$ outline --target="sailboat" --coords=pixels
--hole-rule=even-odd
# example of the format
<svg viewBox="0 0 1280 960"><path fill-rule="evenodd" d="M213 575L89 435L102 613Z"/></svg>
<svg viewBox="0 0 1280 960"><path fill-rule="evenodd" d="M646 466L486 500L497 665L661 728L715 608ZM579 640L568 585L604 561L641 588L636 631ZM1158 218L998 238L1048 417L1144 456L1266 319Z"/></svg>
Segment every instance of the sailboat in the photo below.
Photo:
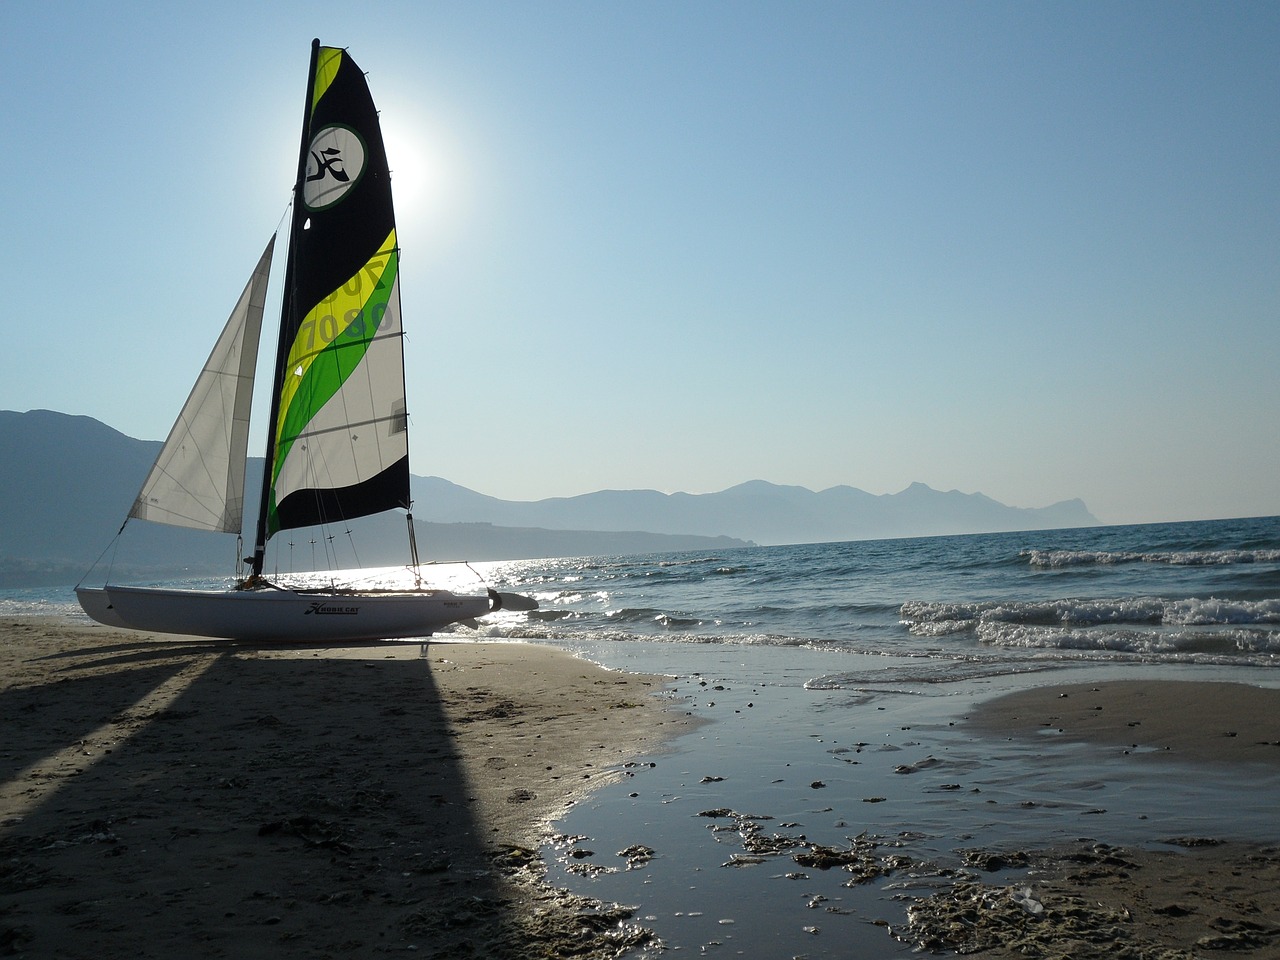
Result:
<svg viewBox="0 0 1280 960"><path fill-rule="evenodd" d="M347 641L425 637L450 624L474 619L500 607L533 609L536 601L487 589L473 595L422 587L420 573L409 589L303 588L275 583L264 571L267 541L280 531L333 524L411 506L398 247L388 166L377 113L363 72L344 49L322 46L313 42L291 217L260 505L246 575L231 587L214 590L118 585L76 586L78 601L89 616L104 624L150 631L251 641ZM242 535L250 412L268 279L276 243L272 236L124 522L145 521ZM412 570L420 571L411 517L407 514Z"/></svg>

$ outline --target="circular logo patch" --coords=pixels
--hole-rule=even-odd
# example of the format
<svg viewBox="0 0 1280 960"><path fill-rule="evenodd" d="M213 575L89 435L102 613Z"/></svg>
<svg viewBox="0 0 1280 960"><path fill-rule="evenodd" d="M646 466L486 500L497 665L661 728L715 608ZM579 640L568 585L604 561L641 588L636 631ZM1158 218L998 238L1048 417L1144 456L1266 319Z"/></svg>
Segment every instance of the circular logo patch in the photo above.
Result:
<svg viewBox="0 0 1280 960"><path fill-rule="evenodd" d="M364 142L355 130L343 126L333 125L321 129L311 140L302 193L303 204L311 211L323 210L339 202L359 180L365 169L367 153Z"/></svg>

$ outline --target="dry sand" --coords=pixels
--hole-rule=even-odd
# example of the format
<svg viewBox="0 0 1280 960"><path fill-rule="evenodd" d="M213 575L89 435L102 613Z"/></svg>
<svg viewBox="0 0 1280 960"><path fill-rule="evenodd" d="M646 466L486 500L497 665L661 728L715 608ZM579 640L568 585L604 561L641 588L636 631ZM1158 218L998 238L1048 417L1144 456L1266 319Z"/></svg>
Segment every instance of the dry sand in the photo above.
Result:
<svg viewBox="0 0 1280 960"><path fill-rule="evenodd" d="M553 818L586 790L619 776L622 763L659 747L691 721L652 696L664 679L610 672L548 648L527 645L452 643L377 645L338 649L255 648L22 618L0 623L0 765L0 954L66 958L351 957L409 950L431 957L607 956L646 937L624 910L575 898L544 884L538 851Z"/></svg>

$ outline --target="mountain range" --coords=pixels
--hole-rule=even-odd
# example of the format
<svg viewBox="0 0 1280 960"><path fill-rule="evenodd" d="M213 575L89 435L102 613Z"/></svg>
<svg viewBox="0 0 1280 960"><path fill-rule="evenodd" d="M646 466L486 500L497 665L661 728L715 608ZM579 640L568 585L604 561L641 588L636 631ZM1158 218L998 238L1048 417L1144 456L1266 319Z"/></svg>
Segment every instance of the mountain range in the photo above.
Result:
<svg viewBox="0 0 1280 960"><path fill-rule="evenodd" d="M415 515L439 523L482 522L516 526L597 531L625 528L670 534L728 535L764 544L823 542L1088 526L1100 523L1079 498L1040 508L1011 508L979 493L940 492L918 482L895 494L874 495L850 486L839 486L820 491L753 480L713 494L663 493L651 490L606 490L574 497L524 501L507 501L489 497L436 477L414 478Z"/></svg>
<svg viewBox="0 0 1280 960"><path fill-rule="evenodd" d="M487 496L437 477L412 477L416 536L425 558L477 560L670 552L779 544L1087 526L1099 523L1079 499L1034 509L1009 507L980 494L943 493L916 482L897 494L875 495L845 485L818 492L754 480L717 493L699 494L606 490L574 497L512 502ZM159 449L160 442L133 439L92 418L36 409L28 412L0 411L0 586L75 582L111 543ZM142 523L130 524L130 553L140 558L115 569L117 574L164 576L228 573L227 537ZM360 521L355 542L364 563L403 563L403 518L387 515ZM323 534L297 530L289 535L302 551ZM263 462L251 461L248 490L257 490Z"/></svg>

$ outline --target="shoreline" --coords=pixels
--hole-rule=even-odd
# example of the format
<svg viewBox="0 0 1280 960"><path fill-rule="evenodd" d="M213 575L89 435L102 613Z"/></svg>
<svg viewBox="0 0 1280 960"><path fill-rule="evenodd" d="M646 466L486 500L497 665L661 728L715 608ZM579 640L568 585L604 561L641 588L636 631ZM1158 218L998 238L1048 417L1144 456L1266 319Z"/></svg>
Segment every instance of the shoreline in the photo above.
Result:
<svg viewBox="0 0 1280 960"><path fill-rule="evenodd" d="M1276 681L1265 673L1112 664L911 684L900 681L896 666L845 654L718 646L685 656L673 687L709 725L682 740L674 760L640 772L627 788L608 790L572 811L564 826L577 837L573 849L555 856L557 883L622 902L639 902L658 935L674 946L733 955L882 960L926 949L983 950L986 957L1156 958L1273 957L1280 948L1280 851L1272 801L1280 781L1277 747L1259 762L1219 757L1196 760L1189 751L1207 730L1195 696L1213 706L1222 691L1260 693L1224 701L1239 746L1255 723L1275 723ZM1106 687L1115 707L1136 691L1143 714L1109 709L1107 738L1060 734L1064 692L1087 680L1087 688ZM655 859L638 873L619 871L609 858L571 858L642 842L656 849ZM669 656L662 648L629 647L601 659L649 670ZM1151 736L1160 719L1184 735L1167 750L1134 743L1134 715ZM981 720L1019 696L1021 725ZM858 675L858 685L808 685L809 677ZM1219 684L1230 675L1244 680L1238 687ZM1099 703L1071 696L1084 711Z"/></svg>
<svg viewBox="0 0 1280 960"><path fill-rule="evenodd" d="M335 648L258 647L134 633L40 617L0 619L0 765L0 947L18 955L75 957L336 956L422 948L439 957L610 956L651 943L663 868L682 857L677 831L707 836L711 807L748 808L798 795L811 827L846 835L883 810L928 833L962 804L992 804L1007 825L1022 815L1008 776L1066 751L1108 784L1113 776L1234 778L1271 777L1280 759L1280 689L1205 680L1130 679L1061 684L1052 674L1024 674L1013 693L965 687L974 707L876 693L867 698L711 678L706 656L685 658L678 677L608 670L548 645L445 640ZM1280 948L1280 852L1274 835L1248 842L1205 835L1128 843L1124 824L1112 822L1106 843L1037 841L1034 832L996 827L982 851L910 893L865 892L882 905L897 899L910 922L865 933L865 957L906 956L915 944L960 951L982 943L987 957L1041 956L1267 957ZM542 854L557 818L580 819L605 798L626 842L569 851L580 838L558 838L555 847L617 865L617 887L595 898L557 888ZM908 874L903 847L885 836L858 862L899 878ZM767 927L790 923L788 907L770 902L757 911ZM787 723L813 754L779 747ZM632 843L656 849L656 861L625 860ZM848 866L823 879L835 904ZM780 847L764 860L786 870L793 853ZM822 736L805 708L827 703ZM821 957L838 941L806 938ZM645 889L639 917L622 906ZM631 800L603 787L627 779ZM975 757L997 755L991 770L972 766ZM966 845L941 835L953 854Z"/></svg>

